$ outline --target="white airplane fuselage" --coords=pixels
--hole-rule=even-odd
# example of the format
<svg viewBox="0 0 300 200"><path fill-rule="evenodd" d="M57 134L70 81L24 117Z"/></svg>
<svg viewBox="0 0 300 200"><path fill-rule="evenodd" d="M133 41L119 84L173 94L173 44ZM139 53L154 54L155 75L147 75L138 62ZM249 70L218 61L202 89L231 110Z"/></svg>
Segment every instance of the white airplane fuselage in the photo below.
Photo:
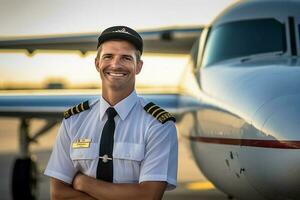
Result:
<svg viewBox="0 0 300 200"><path fill-rule="evenodd" d="M214 92L218 99L211 97L203 97L204 106L193 115L194 127L190 133L191 145L197 163L206 176L219 188L229 194L242 199L261 199L265 195L270 199L280 199L278 195L296 197L300 195L299 185L300 175L300 138L299 134L300 126L300 86L300 68L295 66L287 66L292 59L277 60L277 62L273 61L268 65L259 66L258 61L251 64L232 67L233 63L229 66L223 65L211 67L201 71L203 89ZM287 65L279 65L285 61Z"/></svg>
<svg viewBox="0 0 300 200"><path fill-rule="evenodd" d="M190 145L197 164L205 176L218 188L229 195L241 199L254 199L258 200L269 199L275 200L292 199L300 199L300 60L299 54L300 16L300 1L274 1L248 1L242 2L226 11L213 22L205 39L199 40L206 43L199 49L198 68L195 73L199 86L198 95L202 103L201 108L194 112L185 116L182 121L189 128L185 131L190 141ZM236 37L244 37L248 38L244 46L238 48L241 42ZM234 37L232 30L241 31ZM249 45L250 50L242 49L246 45ZM217 36L221 31L224 39ZM223 45L227 43L233 46L227 45L227 50ZM254 31L247 36L248 31ZM280 34L274 31L281 30ZM250 43L252 38L254 45ZM263 30L266 25L267 30ZM271 34L267 35L269 30Z"/></svg>

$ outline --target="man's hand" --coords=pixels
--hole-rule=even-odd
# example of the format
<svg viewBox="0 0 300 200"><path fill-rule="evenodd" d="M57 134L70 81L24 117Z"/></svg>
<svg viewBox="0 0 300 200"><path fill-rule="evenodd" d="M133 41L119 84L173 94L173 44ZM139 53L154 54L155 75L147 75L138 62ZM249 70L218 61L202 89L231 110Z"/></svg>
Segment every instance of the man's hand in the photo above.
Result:
<svg viewBox="0 0 300 200"><path fill-rule="evenodd" d="M83 191L84 181L84 179L88 176L81 174L83 173L78 172L80 173L77 173L73 180L73 187L74 189L79 191Z"/></svg>
<svg viewBox="0 0 300 200"><path fill-rule="evenodd" d="M65 200L69 199L76 200L95 200L94 198L85 193L83 193L72 188L72 185L65 183L57 179L53 178L50 179L51 191L51 199L54 200Z"/></svg>
<svg viewBox="0 0 300 200"><path fill-rule="evenodd" d="M167 185L167 183L163 181L149 181L138 184L139 183L128 183L121 184L105 182L85 175L80 173L78 173L73 180L73 188L78 191L88 194L96 199L107 200L118 200L122 199L141 200L139 199L148 200L161 200Z"/></svg>

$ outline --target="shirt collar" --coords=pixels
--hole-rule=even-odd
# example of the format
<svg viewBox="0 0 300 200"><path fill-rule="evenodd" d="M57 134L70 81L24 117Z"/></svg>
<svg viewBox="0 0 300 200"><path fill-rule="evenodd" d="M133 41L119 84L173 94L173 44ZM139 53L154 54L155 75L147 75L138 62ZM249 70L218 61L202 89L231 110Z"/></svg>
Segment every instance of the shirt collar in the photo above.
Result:
<svg viewBox="0 0 300 200"><path fill-rule="evenodd" d="M121 101L114 106L113 106L122 120L126 120L125 119L137 101L138 98L135 89L131 94ZM102 120L108 107L111 107L109 103L101 96L100 101L100 120Z"/></svg>

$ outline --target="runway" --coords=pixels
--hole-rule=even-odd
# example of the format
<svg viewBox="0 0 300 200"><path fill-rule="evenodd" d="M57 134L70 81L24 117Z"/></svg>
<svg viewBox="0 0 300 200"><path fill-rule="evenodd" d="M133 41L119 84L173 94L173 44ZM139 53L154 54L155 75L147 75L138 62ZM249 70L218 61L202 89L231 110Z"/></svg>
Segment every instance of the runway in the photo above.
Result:
<svg viewBox="0 0 300 200"><path fill-rule="evenodd" d="M183 138L179 137L179 159L178 182L178 187L174 190L170 192L166 192L163 199L167 200L226 200L227 196L212 185L202 174L197 168L188 150L188 146ZM0 194L2 200L11 200L10 190L10 186L13 163L18 153L18 133L19 121L15 119L4 118L0 118L0 135L1 139L0 152L0 186ZM38 200L49 200L49 178L41 174L44 170L51 152L51 149L59 126L56 126L48 133L40 138L37 144L32 145L31 149L38 163L38 168L40 173L39 180L39 191ZM39 129L45 122L41 120L33 120L30 131L33 132Z"/></svg>

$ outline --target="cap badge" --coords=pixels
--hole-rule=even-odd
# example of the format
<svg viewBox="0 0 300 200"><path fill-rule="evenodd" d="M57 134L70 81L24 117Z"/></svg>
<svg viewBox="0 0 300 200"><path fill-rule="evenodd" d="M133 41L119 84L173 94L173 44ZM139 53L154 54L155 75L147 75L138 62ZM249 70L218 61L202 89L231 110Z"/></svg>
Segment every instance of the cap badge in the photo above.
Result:
<svg viewBox="0 0 300 200"><path fill-rule="evenodd" d="M118 32L130 34L128 31L127 32L125 28L122 28L122 29L114 31L111 32Z"/></svg>

